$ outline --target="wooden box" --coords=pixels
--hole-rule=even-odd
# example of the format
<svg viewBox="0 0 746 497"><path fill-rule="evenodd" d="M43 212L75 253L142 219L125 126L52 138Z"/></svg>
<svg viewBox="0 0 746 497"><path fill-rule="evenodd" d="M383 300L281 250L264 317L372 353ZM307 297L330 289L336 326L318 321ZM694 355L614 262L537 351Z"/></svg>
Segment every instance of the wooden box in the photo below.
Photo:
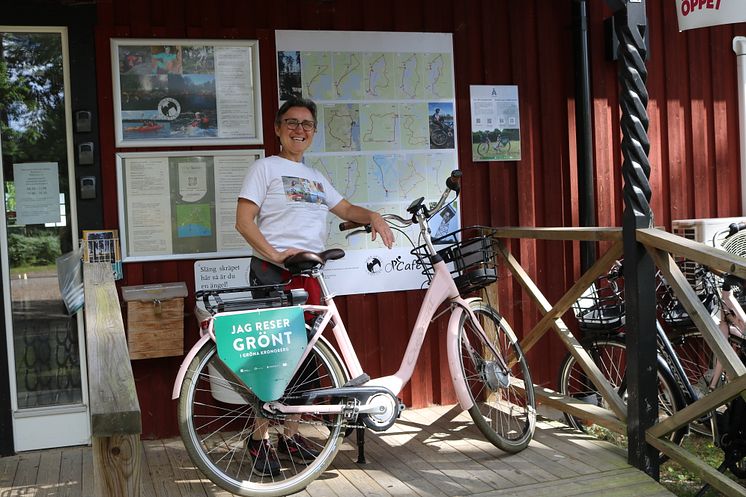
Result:
<svg viewBox="0 0 746 497"><path fill-rule="evenodd" d="M184 282L149 285L122 287L122 295L127 307L127 336L130 360L184 355L184 299L187 295L187 290Z"/></svg>

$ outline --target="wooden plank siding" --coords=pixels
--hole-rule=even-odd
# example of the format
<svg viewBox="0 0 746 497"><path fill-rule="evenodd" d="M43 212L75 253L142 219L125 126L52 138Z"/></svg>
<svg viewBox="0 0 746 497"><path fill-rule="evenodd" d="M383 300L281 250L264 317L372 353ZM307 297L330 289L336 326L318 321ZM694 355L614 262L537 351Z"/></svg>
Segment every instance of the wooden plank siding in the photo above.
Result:
<svg viewBox="0 0 746 497"><path fill-rule="evenodd" d="M261 1L251 0L221 0L207 3L194 0L99 0L96 39L104 218L107 229L118 225L109 40L114 37L217 38L259 39L265 150L268 156L279 151L271 123L277 104L274 29L453 32L459 160L463 173L463 223L499 226L578 226L578 206L575 122L573 27L573 0L383 0L376 2L355 2L344 0ZM650 55L648 70L653 205L656 225L669 227L672 219L737 215L741 211L740 198L736 60L730 45L734 35L746 35L746 24L679 33L673 3L649 0ZM598 226L620 226L623 211L617 71L615 62L606 59L604 20L610 14L603 1L588 2L596 209ZM424 292L414 291L340 297L337 302L364 366L371 376L392 373L398 365ZM521 121L522 161L477 163L471 162L469 88L473 84L514 84L519 86ZM508 247L551 302L559 298L580 274L578 241L506 240ZM168 400L180 358L134 361L133 366L142 408L144 437L169 436L176 434L175 404ZM417 406L455 402L448 374L444 338L445 321L439 319L424 345L422 362L402 396L405 404ZM506 270L501 267L496 303L522 337L539 321L540 312ZM124 286L184 280L194 295L193 260L125 264ZM548 335L528 354L535 382L555 389L557 367L565 352L557 337ZM189 347L199 336L192 316L185 316L185 342ZM187 310L193 305L193 296L186 303Z"/></svg>

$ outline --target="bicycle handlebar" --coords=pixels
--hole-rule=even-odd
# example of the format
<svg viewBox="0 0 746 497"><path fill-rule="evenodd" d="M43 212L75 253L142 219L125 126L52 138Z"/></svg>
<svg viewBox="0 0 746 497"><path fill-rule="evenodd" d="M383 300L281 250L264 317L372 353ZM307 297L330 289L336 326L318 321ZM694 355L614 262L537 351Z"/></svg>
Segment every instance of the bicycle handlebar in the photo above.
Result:
<svg viewBox="0 0 746 497"><path fill-rule="evenodd" d="M731 223L728 228L728 234L725 238L732 236L742 230L746 229L746 222L740 222L738 223Z"/></svg>
<svg viewBox="0 0 746 497"><path fill-rule="evenodd" d="M453 170L446 181L446 188L438 201L429 211L425 210L426 216L428 220L444 207L446 201L452 191L455 192L457 197L460 193L461 188L460 183L462 172L459 170ZM351 221L344 221L339 224L339 231L345 231L361 227L360 232L371 232L371 226L368 224L359 223ZM401 227L407 227L415 222L414 216L409 220L395 214L383 214L382 217L388 222L393 221L401 225Z"/></svg>

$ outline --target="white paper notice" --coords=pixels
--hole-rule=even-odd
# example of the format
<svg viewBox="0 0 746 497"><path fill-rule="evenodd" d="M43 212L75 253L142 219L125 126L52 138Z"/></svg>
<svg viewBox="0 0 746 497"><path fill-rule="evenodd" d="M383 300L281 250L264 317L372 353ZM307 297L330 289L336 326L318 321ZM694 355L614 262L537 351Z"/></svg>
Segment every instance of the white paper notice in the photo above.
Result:
<svg viewBox="0 0 746 497"><path fill-rule="evenodd" d="M196 202L202 199L207 194L207 168L205 162L184 162L178 164L179 189L179 193L183 201L188 202Z"/></svg>
<svg viewBox="0 0 746 497"><path fill-rule="evenodd" d="M219 125L218 135L222 138L243 137L247 136L256 137L255 122L254 116L253 85L247 86L246 82L253 82L253 76L251 68L251 52L245 48L235 47L215 47L215 71L217 106L217 113Z"/></svg>
<svg viewBox="0 0 746 497"><path fill-rule="evenodd" d="M231 156L215 156L214 161L215 191L215 207L217 231L217 251L249 250L248 244L235 228L237 199L248 168L254 161L260 158L258 154L254 156L249 155Z"/></svg>
<svg viewBox="0 0 746 497"><path fill-rule="evenodd" d="M16 195L16 224L20 225L33 224L59 223L61 219L60 212L60 197L58 163L18 163L13 166Z"/></svg>
<svg viewBox="0 0 746 497"><path fill-rule="evenodd" d="M164 255L172 253L172 245L169 171L167 158L130 158L127 163L125 183L127 204L127 235L128 253L132 256L155 255Z"/></svg>

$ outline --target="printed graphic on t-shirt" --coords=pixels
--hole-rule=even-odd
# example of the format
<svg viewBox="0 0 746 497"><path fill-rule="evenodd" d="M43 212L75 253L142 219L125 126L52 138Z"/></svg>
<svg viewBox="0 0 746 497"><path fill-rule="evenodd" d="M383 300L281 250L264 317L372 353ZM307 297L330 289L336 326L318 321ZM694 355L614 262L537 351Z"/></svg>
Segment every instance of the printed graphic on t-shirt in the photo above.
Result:
<svg viewBox="0 0 746 497"><path fill-rule="evenodd" d="M282 178L285 195L288 200L294 202L303 202L315 204L327 204L323 184L303 178L284 176Z"/></svg>

